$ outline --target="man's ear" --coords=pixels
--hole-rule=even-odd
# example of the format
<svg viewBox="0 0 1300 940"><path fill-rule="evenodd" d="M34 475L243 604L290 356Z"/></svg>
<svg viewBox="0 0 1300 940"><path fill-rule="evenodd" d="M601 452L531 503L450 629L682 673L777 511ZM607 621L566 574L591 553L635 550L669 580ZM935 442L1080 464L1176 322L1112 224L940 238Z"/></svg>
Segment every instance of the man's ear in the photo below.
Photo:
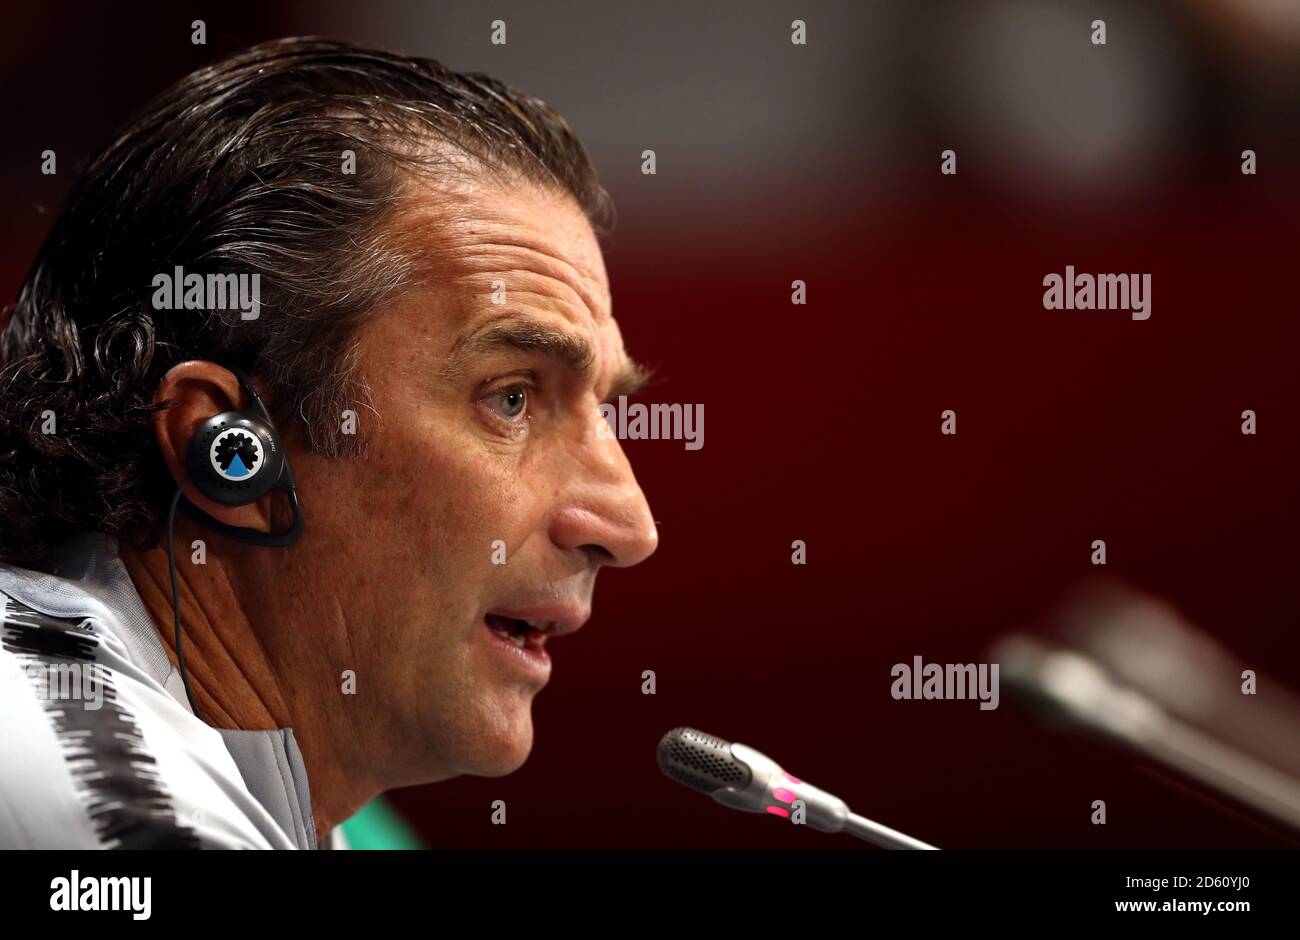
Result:
<svg viewBox="0 0 1300 940"><path fill-rule="evenodd" d="M220 413L247 409L251 404L238 379L232 372L212 362L201 360L188 360L172 367L164 376L155 395L155 403L173 402L170 406L155 413L155 433L160 452L176 484L186 475L186 457L190 442L204 421ZM271 532L273 522L271 493L246 506L224 506L205 497L193 483L188 482L183 497L219 521L235 526Z"/></svg>

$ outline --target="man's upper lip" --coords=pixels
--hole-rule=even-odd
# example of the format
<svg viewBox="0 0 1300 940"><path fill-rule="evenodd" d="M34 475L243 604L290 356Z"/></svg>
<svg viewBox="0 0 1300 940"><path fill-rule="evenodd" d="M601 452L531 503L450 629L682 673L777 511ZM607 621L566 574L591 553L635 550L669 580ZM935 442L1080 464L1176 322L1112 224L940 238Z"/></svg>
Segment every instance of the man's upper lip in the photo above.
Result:
<svg viewBox="0 0 1300 940"><path fill-rule="evenodd" d="M577 603L549 602L549 603L513 608L493 607L486 613L508 618L527 621L534 624L547 623L543 631L547 637L577 632L589 618L591 611L589 606Z"/></svg>

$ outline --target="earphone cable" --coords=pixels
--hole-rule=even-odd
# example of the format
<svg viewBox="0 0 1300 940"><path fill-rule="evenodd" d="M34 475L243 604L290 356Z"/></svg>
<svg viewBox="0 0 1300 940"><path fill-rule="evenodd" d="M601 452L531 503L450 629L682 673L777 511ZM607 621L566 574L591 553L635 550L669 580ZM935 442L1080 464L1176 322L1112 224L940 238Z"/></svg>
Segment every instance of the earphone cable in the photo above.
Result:
<svg viewBox="0 0 1300 940"><path fill-rule="evenodd" d="M175 512L188 477L183 477L177 488L169 509L167 529L167 548L175 633L175 646L179 670L190 707L195 716L202 721L203 717L192 691L188 677L183 648L179 611L179 594L175 567L174 544L174 528Z"/></svg>

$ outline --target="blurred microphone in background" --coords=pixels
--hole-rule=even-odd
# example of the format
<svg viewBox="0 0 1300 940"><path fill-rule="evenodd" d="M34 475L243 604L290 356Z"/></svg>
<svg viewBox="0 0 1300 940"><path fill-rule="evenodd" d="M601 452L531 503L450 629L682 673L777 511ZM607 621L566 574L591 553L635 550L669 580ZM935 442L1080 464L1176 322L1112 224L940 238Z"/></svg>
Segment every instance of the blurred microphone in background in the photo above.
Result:
<svg viewBox="0 0 1300 940"><path fill-rule="evenodd" d="M1050 625L1059 642L1022 634L1009 635L996 642L990 654L1000 665L1015 700L1056 722L1086 728L1300 832L1300 697L1275 679L1258 671L1179 614L1173 606L1109 579L1087 582L1069 595Z"/></svg>

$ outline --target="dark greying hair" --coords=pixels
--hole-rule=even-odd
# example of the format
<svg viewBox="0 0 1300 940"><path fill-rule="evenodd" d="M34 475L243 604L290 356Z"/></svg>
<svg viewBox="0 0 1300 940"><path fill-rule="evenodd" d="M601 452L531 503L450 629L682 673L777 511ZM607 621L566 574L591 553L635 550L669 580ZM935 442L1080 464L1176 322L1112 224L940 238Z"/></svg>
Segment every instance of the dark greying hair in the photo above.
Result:
<svg viewBox="0 0 1300 940"><path fill-rule="evenodd" d="M158 454L153 428L156 390L169 367L191 358L236 365L255 374L283 434L336 457L359 450L358 436L337 434L343 410L371 407L365 380L357 371L355 332L369 310L406 287L418 268L387 225L409 174L424 173L432 182L465 173L487 173L501 181L528 181L572 196L599 235L610 231L613 209L583 147L562 117L543 102L480 73L456 73L438 63L319 39L287 39L263 44L190 74L157 98L98 155L79 178L23 285L0 342L0 560L32 566L75 529L98 529L140 548L158 543L163 513L175 485ZM152 280L180 265L187 274L260 274L261 310L257 319L243 320L239 310L154 310ZM355 153L355 173L344 173L344 151Z"/></svg>

